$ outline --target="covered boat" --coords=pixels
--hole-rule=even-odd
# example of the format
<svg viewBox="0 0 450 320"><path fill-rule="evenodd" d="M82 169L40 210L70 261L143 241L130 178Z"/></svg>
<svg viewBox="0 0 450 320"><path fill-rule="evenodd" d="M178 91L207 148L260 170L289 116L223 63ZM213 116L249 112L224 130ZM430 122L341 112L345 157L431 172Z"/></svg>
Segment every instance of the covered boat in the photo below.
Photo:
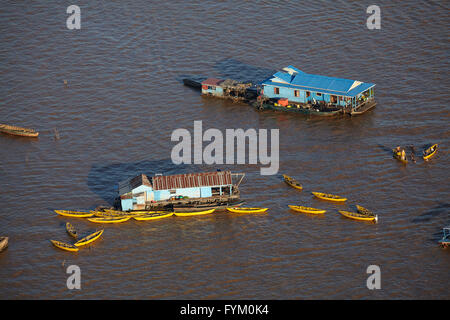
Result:
<svg viewBox="0 0 450 320"><path fill-rule="evenodd" d="M439 244L445 248L449 246L450 246L450 226L448 227L443 228L443 238L439 240Z"/></svg>

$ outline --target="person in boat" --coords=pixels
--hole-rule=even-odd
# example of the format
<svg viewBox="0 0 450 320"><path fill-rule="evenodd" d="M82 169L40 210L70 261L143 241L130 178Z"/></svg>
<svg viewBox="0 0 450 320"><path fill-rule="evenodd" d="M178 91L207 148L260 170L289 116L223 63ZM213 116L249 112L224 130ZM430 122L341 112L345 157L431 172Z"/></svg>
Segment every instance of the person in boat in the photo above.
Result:
<svg viewBox="0 0 450 320"><path fill-rule="evenodd" d="M400 157L401 155L401 150L400 146L398 146L394 149L396 150L394 151L397 157Z"/></svg>
<svg viewBox="0 0 450 320"><path fill-rule="evenodd" d="M404 149L402 149L401 154L401 158L402 160L406 160L406 153Z"/></svg>

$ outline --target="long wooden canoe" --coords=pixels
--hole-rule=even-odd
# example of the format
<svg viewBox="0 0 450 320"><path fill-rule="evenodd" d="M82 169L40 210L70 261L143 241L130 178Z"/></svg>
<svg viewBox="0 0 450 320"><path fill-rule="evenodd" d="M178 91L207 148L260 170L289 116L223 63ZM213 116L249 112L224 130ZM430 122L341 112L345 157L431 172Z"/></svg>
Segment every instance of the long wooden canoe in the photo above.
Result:
<svg viewBox="0 0 450 320"><path fill-rule="evenodd" d="M71 244L70 244L55 240L50 240L54 246L55 246L63 250L68 251L74 252L79 251L79 248Z"/></svg>
<svg viewBox="0 0 450 320"><path fill-rule="evenodd" d="M8 246L9 238L7 237L0 237L0 252L7 248Z"/></svg>
<svg viewBox="0 0 450 320"><path fill-rule="evenodd" d="M438 145L436 144L434 144L434 145L424 151L423 159L426 160L430 159L432 157L436 154Z"/></svg>
<svg viewBox="0 0 450 320"><path fill-rule="evenodd" d="M127 221L132 217L126 216L122 217L100 217L88 218L88 221L96 223L119 223Z"/></svg>
<svg viewBox="0 0 450 320"><path fill-rule="evenodd" d="M288 205L288 207L295 211L303 213L314 214L321 214L326 212L326 210L318 209L309 207L290 205Z"/></svg>
<svg viewBox="0 0 450 320"><path fill-rule="evenodd" d="M269 209L267 208L252 208L246 207L248 208L240 207L235 207L231 208L227 208L227 210L233 213L263 213L267 211Z"/></svg>
<svg viewBox="0 0 450 320"><path fill-rule="evenodd" d="M69 222L66 222L66 230L70 236L71 235L73 238L77 238L78 236L77 232L73 225Z"/></svg>
<svg viewBox="0 0 450 320"><path fill-rule="evenodd" d="M53 210L58 214L64 216L71 217L75 217L82 218L91 217L95 214L91 212L69 211L71 210Z"/></svg>
<svg viewBox="0 0 450 320"><path fill-rule="evenodd" d="M170 217L174 214L174 212L162 211L156 211L152 212L149 212L134 216L133 219L137 220L138 221L144 221L153 220Z"/></svg>
<svg viewBox="0 0 450 320"><path fill-rule="evenodd" d="M30 137L38 137L39 134L40 133L32 129L25 128L3 124L0 124L0 132L1 132L12 135Z"/></svg>
<svg viewBox="0 0 450 320"><path fill-rule="evenodd" d="M379 220L378 219L377 215L373 216L369 216L362 214L354 212L345 211L343 210L339 210L339 213L344 216L351 219L365 221L374 221L375 223Z"/></svg>
<svg viewBox="0 0 450 320"><path fill-rule="evenodd" d="M211 209L209 210L200 211L194 212L196 211L190 212L175 212L173 213L177 216L192 216L208 214L212 213L216 210L215 209Z"/></svg>
<svg viewBox="0 0 450 320"><path fill-rule="evenodd" d="M284 174L283 175L284 181L289 185L294 188L301 190L303 189L302 185L297 181L293 178Z"/></svg>
<svg viewBox="0 0 450 320"><path fill-rule="evenodd" d="M348 199L343 197L331 194L329 194L318 192L312 192L313 195L320 199L325 200L336 202L344 202Z"/></svg>
<svg viewBox="0 0 450 320"><path fill-rule="evenodd" d="M81 239L74 244L74 246L78 247L86 245L98 239L102 234L104 230L103 229L98 231L97 231Z"/></svg>

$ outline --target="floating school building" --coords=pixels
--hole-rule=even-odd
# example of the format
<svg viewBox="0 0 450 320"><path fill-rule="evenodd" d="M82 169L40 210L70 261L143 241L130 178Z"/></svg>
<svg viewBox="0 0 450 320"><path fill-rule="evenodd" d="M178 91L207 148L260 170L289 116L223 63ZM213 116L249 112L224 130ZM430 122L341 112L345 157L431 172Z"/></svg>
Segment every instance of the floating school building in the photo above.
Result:
<svg viewBox="0 0 450 320"><path fill-rule="evenodd" d="M239 204L240 193L238 187L245 175L238 173L234 174L229 171L212 172L174 175L165 176L158 174L150 178L146 174L141 174L135 177L119 183L119 196L121 209L124 211L141 210L159 210L176 209L184 210L200 208L217 208ZM240 178L237 182L232 182L235 177Z"/></svg>
<svg viewBox="0 0 450 320"><path fill-rule="evenodd" d="M325 115L331 115L339 113L359 114L375 107L374 90L375 84L346 79L337 78L311 74L308 74L292 66L288 66L262 82L262 94L260 98L260 109L266 108L287 111L294 111L306 113L315 113Z"/></svg>

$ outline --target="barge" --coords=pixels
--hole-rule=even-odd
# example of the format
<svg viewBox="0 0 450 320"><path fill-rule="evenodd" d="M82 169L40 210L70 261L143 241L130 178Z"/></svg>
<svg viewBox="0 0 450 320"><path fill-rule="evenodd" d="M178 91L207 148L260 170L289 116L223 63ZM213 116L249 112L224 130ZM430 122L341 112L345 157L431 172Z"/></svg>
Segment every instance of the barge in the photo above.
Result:
<svg viewBox="0 0 450 320"><path fill-rule="evenodd" d="M213 209L224 209L230 206L239 206L244 202L240 200L240 195L239 186L246 174L240 173L232 173L229 171L212 172L171 175L166 176L157 174L149 178L146 174L141 174L125 181L119 183L118 195L114 207L122 211L159 210L168 210L176 212L184 212Z"/></svg>
<svg viewBox="0 0 450 320"><path fill-rule="evenodd" d="M228 98L238 101L247 103L258 110L267 110L299 113L311 115L326 116L334 116L342 114L359 115L373 109L376 105L374 94L375 84L340 78L330 77L306 73L292 66L288 66L277 72L256 86L251 83L239 82L230 79L224 80L214 78L198 81L191 79L183 79L184 84L201 90L203 96L209 96L221 98Z"/></svg>

